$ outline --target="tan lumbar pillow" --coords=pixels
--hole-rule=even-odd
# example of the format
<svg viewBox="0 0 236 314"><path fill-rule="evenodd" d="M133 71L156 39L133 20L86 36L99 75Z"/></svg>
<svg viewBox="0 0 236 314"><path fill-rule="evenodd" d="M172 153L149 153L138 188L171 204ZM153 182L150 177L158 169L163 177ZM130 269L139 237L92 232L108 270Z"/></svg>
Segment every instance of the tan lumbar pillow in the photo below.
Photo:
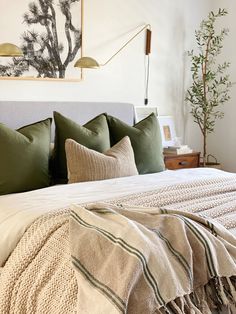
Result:
<svg viewBox="0 0 236 314"><path fill-rule="evenodd" d="M82 145L71 139L67 139L65 145L66 155L67 161L68 179L68 183L72 183L79 182L101 180L119 177L123 177L128 176L137 175L138 173L135 163L134 155L130 140L128 136L126 136L120 141L115 145L108 150L103 154L88 148Z"/></svg>

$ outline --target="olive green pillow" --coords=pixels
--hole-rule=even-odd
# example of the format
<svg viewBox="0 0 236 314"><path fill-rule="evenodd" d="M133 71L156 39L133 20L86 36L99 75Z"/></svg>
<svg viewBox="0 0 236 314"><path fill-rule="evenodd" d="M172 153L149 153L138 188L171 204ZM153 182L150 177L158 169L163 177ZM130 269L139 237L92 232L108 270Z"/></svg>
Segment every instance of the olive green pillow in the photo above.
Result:
<svg viewBox="0 0 236 314"><path fill-rule="evenodd" d="M55 144L53 157L52 162L53 177L55 183L67 183L68 180L67 175L67 169L65 147L65 142L68 138L72 139L80 144L97 151L102 153L110 148L110 142L109 131L106 116L105 114L101 114L88 122L82 126L78 124L70 119L57 112L54 112L55 130Z"/></svg>
<svg viewBox="0 0 236 314"><path fill-rule="evenodd" d="M52 119L51 118L29 125L23 127L17 130L13 130L0 123L0 195L11 193L21 192L46 187L50 184L49 171L49 155L50 149L51 123Z"/></svg>
<svg viewBox="0 0 236 314"><path fill-rule="evenodd" d="M151 173L163 171L165 168L164 164L162 151L163 151L159 124L154 112L147 117L133 126L133 127L128 125L120 120L116 118L111 116L107 116L111 139L111 145L113 145L119 141L125 136L129 136L134 152L136 165L138 170L139 174Z"/></svg>

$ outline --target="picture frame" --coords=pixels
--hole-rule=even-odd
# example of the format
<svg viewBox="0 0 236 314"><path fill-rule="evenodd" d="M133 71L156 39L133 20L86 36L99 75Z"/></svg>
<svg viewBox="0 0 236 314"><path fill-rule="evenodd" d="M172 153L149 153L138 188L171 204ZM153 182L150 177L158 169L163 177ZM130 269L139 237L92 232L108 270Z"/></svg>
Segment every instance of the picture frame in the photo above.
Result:
<svg viewBox="0 0 236 314"><path fill-rule="evenodd" d="M161 134L162 141L162 145L163 147L174 146L175 144L176 138L176 134L174 120L173 116L158 116L157 118L159 122Z"/></svg>
<svg viewBox="0 0 236 314"><path fill-rule="evenodd" d="M5 31L1 33L1 42L8 42L13 43L21 48L23 52L23 57L4 57L0 58L0 79L17 80L39 80L62 81L81 81L82 77L82 70L74 67L75 61L82 57L82 42L83 20L83 0L67 1L61 1L57 0L53 1L25 0L14 0L10 1L4 0L0 2L0 9L1 13L0 28ZM42 5L47 6L47 10L42 9Z"/></svg>
<svg viewBox="0 0 236 314"><path fill-rule="evenodd" d="M158 113L157 108L156 106L135 106L135 121L136 123L142 120L148 116L152 113L154 113L157 117Z"/></svg>

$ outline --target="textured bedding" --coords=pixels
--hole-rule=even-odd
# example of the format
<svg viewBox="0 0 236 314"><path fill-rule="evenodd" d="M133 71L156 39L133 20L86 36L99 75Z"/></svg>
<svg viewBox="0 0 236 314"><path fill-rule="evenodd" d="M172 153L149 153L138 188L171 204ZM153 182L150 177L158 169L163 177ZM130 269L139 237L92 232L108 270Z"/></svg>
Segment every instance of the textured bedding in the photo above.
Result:
<svg viewBox="0 0 236 314"><path fill-rule="evenodd" d="M87 202L101 201L107 199L155 189L162 187L167 187L179 183L186 183L210 178L221 177L229 178L234 176L234 174L223 172L215 169L201 168L196 169L185 169L177 171L165 171L158 173L107 180L101 181L78 183L70 185L59 185L29 192L6 195L0 197L0 267L3 265L9 255L14 249L16 245L30 224L41 215L45 213L67 207L72 203L79 204Z"/></svg>
<svg viewBox="0 0 236 314"><path fill-rule="evenodd" d="M215 230L221 229L222 224L232 232L222 230L218 240L224 247L219 249L216 244L214 254L225 249L225 259L219 258L219 268L215 277L220 278L218 282L211 282L212 275L206 266L206 275L202 281L193 281L194 285L190 290L183 289L183 295L187 295L181 302L176 299L179 295L176 291L177 280L173 286L173 295L169 298L164 299L164 303L174 301L173 306L178 305L175 313L184 313L184 302L189 302L187 296L194 290L207 284L218 286L217 292L224 289L226 294L220 292L218 303L229 304L233 307L236 299L235 282L232 273L235 277L235 239L233 235L236 226L235 222L236 194L236 175L222 172L215 170L196 169L184 171L166 171L159 175L136 176L132 178L107 180L107 182L95 182L91 185L82 185L60 186L41 190L41 199L40 204L40 191L13 195L0 198L1 212L1 221L0 228L14 230L17 218L20 225L18 234L12 233L11 249L22 238L1 270L0 283L0 313L75 313L79 307L78 313L90 313L91 299L86 296L91 286L83 280L71 260L71 252L75 243L79 243L83 249L91 243L87 233L80 244L79 240L84 234L80 231L77 238L72 236L70 224L72 224L70 203L88 203L100 200L105 200L106 205L111 204L119 206L119 214L128 206L131 213L133 206L136 212L137 207L150 207L157 212L161 209L161 213L165 215L177 210L181 212L182 218L189 212L194 212L201 216L200 220L205 217L214 218ZM102 247L102 243L97 239L97 245L94 251L90 251L89 259L98 258L95 266L95 275L100 274L100 270L103 263L103 252L107 247ZM202 296L201 305L206 301L205 310L201 313L210 313L208 308L214 305L209 295L215 296L216 291L212 287L212 291ZM202 269L202 262L196 262L194 257L192 261L197 275ZM101 291L93 288L93 294L98 304L101 297ZM128 277L124 271L116 283L119 287L119 282L127 282ZM215 240L213 229L201 226L210 237ZM176 248L176 234L173 229L172 237L172 246ZM21 223L20 217L29 217L25 223ZM192 239L186 236L187 241L182 244L191 243ZM1 253L8 254L0 245ZM107 313L100 308L96 313ZM141 281L137 278L137 284L146 284ZM113 310L108 313L116 313L117 307ZM28 229L21 238L24 228ZM182 226L181 236L186 228ZM193 245L193 253L198 254ZM11 238L10 232L5 240ZM145 219L142 223L146 227ZM2 246L5 241L1 240ZM146 209L144 213L150 211ZM133 219L132 214L129 218ZM36 206L32 207L34 202ZM2 212L5 211L5 217Z"/></svg>

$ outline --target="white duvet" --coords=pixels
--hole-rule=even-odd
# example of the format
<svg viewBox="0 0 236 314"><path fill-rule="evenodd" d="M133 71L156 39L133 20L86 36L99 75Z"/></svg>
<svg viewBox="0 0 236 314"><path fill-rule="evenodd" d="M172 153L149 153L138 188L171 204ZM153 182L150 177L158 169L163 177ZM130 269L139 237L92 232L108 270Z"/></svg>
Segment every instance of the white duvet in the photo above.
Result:
<svg viewBox="0 0 236 314"><path fill-rule="evenodd" d="M220 177L219 175L228 177L234 175L229 173L214 169L204 168L198 168L194 169L186 169L175 171L168 170L159 173L106 180L102 181L87 182L64 185L58 185L34 191L0 196L0 266L2 266L15 247L28 226L37 218L41 215L52 210L60 209L68 206L72 204L79 204L87 202L91 202L105 200L138 192L146 191L174 184L188 182L195 180L200 180L206 178Z"/></svg>

